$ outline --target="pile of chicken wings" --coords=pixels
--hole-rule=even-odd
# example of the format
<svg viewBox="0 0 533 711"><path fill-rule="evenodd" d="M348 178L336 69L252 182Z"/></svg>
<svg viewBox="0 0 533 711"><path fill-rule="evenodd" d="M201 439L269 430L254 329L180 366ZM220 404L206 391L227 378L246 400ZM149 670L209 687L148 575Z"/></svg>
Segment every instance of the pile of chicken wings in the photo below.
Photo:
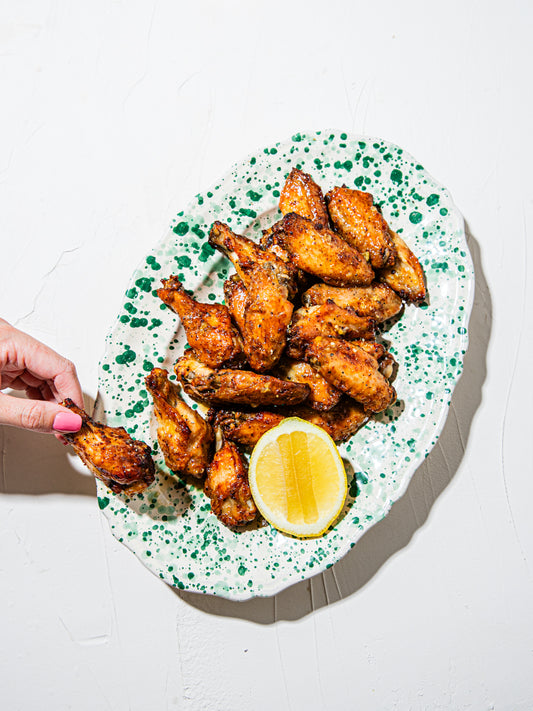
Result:
<svg viewBox="0 0 533 711"><path fill-rule="evenodd" d="M401 238L390 229L369 193L338 186L325 195L311 177L295 167L289 174L278 201L283 218L264 231L259 243L233 232L226 223L213 223L208 242L232 261L236 271L224 284L225 304L202 304L189 295L175 275L163 280L157 296L180 317L190 346L173 367L179 383L189 398L211 407L205 419L182 400L178 385L170 381L166 370L156 368L146 377L146 385L153 398L160 446L168 468L177 473L205 479L204 491L210 498L213 512L228 526L242 525L255 518L257 511L248 487L247 464L242 452L254 446L260 437L287 416L298 416L324 429L337 443L348 439L372 416L393 404L397 396L391 383L396 367L394 359L377 337L378 326L399 313L404 302L419 303L427 295L420 262Z"/></svg>

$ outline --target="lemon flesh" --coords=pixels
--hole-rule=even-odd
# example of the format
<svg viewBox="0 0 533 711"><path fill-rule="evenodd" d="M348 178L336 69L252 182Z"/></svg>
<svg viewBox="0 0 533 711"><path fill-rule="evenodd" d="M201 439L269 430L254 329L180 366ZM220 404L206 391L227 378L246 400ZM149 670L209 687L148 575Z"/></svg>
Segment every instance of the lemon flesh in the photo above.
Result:
<svg viewBox="0 0 533 711"><path fill-rule="evenodd" d="M290 534L304 537L321 535L338 516L346 498L347 488L346 474L342 460L332 439L320 428L298 418L287 418L263 435L254 448L250 462L249 479L252 496L263 517L276 528Z"/></svg>

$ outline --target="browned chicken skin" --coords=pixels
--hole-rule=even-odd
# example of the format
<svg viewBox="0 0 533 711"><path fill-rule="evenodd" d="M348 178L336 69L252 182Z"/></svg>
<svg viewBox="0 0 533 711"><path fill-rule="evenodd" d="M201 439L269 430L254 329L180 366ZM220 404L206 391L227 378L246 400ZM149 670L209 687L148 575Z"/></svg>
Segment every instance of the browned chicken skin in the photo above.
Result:
<svg viewBox="0 0 533 711"><path fill-rule="evenodd" d="M326 195L329 214L338 233L350 244L359 250L375 269L394 265L396 252L387 223L373 203L373 198L371 194L366 192L350 189L346 187L336 187Z"/></svg>
<svg viewBox="0 0 533 711"><path fill-rule="evenodd" d="M208 468L204 489L205 494L211 499L211 510L226 526L240 526L253 520L258 513L250 491L246 463L235 444L229 441L225 441L222 446L215 454L211 463Z"/></svg>
<svg viewBox="0 0 533 711"><path fill-rule="evenodd" d="M404 299L407 301L416 302L422 301L426 295L426 290L423 271L419 261L403 240L396 233L390 232L397 252L397 258L393 266L380 270L377 274L378 280L384 282Z"/></svg>
<svg viewBox="0 0 533 711"><path fill-rule="evenodd" d="M168 374L166 370L155 367L145 379L146 387L154 399L154 411L158 423L157 436L166 464L170 470L199 478L203 476L209 463L214 436L211 426L195 411L186 404L180 396L178 387L167 378Z"/></svg>
<svg viewBox="0 0 533 711"><path fill-rule="evenodd" d="M141 441L132 439L123 427L115 428L95 422L70 399L66 399L60 404L81 416L83 423L81 429L74 433L64 433L63 437L71 444L80 458L93 474L114 492L130 495L142 492L155 480L155 469L150 447Z"/></svg>
<svg viewBox="0 0 533 711"><path fill-rule="evenodd" d="M368 286L346 288L330 286L326 284L316 284L309 288L302 296L302 301L305 306L310 306L323 304L330 300L342 308L351 308L361 316L367 316L374 319L376 323L381 323L398 314L402 306L401 298L390 288L386 284L374 282Z"/></svg>
<svg viewBox="0 0 533 711"><path fill-rule="evenodd" d="M225 438L238 443L246 447L253 447L264 433L280 423L285 417L285 415L266 411L248 412L244 412L228 410L217 410L211 409L208 414L213 427L221 429Z"/></svg>
<svg viewBox="0 0 533 711"><path fill-rule="evenodd" d="M323 227L328 227L329 223L328 213L321 188L314 182L311 176L294 167L288 177L281 192L279 200L279 208L283 215L293 212L303 217L311 220L314 224Z"/></svg>
<svg viewBox="0 0 533 711"><path fill-rule="evenodd" d="M187 394L194 399L214 405L223 405L232 404L256 407L278 405L292 405L302 402L308 397L309 391L308 386L298 383L287 382L271 376L258 374L250 371L225 369L215 371L207 367L192 355L183 355L177 362L174 369Z"/></svg>
<svg viewBox="0 0 533 711"><path fill-rule="evenodd" d="M244 356L242 340L238 332L232 324L230 314L226 306L219 304L202 304L189 296L176 276L162 280L163 286L157 292L160 299L179 315L182 322L190 345L200 360L211 367L217 368L223 365L237 365L244 361Z"/></svg>
<svg viewBox="0 0 533 711"><path fill-rule="evenodd" d="M359 338L366 339L373 339L375 335L373 318L359 316L350 308L342 308L330 301L320 305L300 308L294 314L289 331L287 348L286 352L289 357L299 359L303 358L308 343L317 336L342 337L349 339Z"/></svg>
<svg viewBox="0 0 533 711"><path fill-rule="evenodd" d="M287 331L293 312L293 305L288 299L287 287L279 280L277 271L270 263L255 268L252 273L252 278L247 289L247 301L244 315L243 336L244 350L251 368L259 372L264 372L270 370L280 358L285 347Z"/></svg>
<svg viewBox="0 0 533 711"><path fill-rule="evenodd" d="M210 241L230 257L238 269L246 294L246 301L243 297L242 287L228 286L227 291L233 306L238 309L237 320L243 339L243 348L251 368L256 371L263 372L270 370L279 359L285 346L286 331L291 319L293 307L289 297L293 295L295 274L292 267L246 238L233 234L223 223L215 223L211 231Z"/></svg>
<svg viewBox="0 0 533 711"><path fill-rule="evenodd" d="M289 213L280 221L280 228L276 230L276 238L284 249L290 253L296 266L308 273L318 277L325 282L334 286L343 286L366 285L372 281L374 274L369 264L360 253L334 232L326 228L317 229L312 222L294 213Z"/></svg>
<svg viewBox="0 0 533 711"><path fill-rule="evenodd" d="M287 359L283 359L278 365L275 372L277 376L285 380L307 384L310 389L310 393L306 401L306 405L318 411L327 411L334 407L340 400L342 393L321 376L309 363L299 360Z"/></svg>
<svg viewBox="0 0 533 711"><path fill-rule="evenodd" d="M309 345L306 351L306 358L328 382L352 397L356 401L361 403L367 411L376 413L384 410L396 399L396 393L379 370L378 361L359 347L343 340L325 337L316 337Z"/></svg>

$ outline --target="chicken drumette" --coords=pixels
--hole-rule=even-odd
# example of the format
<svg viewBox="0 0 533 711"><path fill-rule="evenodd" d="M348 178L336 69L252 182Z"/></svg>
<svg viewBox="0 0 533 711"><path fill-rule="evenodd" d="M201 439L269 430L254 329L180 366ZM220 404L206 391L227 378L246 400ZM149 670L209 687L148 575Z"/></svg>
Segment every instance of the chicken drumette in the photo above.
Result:
<svg viewBox="0 0 533 711"><path fill-rule="evenodd" d="M150 448L144 442L132 439L123 427L112 427L95 422L69 398L60 403L82 417L83 423L81 429L74 433L66 433L62 435L73 447L79 457L92 472L99 479L115 493L135 494L141 492L154 482L155 470Z"/></svg>
<svg viewBox="0 0 533 711"><path fill-rule="evenodd" d="M250 492L246 462L233 442L226 440L215 454L211 463L208 468L204 489L205 494L210 498L212 512L227 526L240 526L253 520L258 512Z"/></svg>
<svg viewBox="0 0 533 711"><path fill-rule="evenodd" d="M160 299L179 315L185 330L188 342L200 360L210 367L233 366L240 364L245 360L241 336L231 322L231 317L227 307L221 304L202 304L188 295L176 275L162 281L163 285L157 292Z"/></svg>

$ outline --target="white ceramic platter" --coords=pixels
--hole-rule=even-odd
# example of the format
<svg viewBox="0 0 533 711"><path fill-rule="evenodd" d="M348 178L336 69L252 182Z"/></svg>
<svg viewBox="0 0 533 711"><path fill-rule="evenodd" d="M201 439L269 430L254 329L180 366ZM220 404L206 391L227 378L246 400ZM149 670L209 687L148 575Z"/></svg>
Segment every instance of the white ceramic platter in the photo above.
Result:
<svg viewBox="0 0 533 711"><path fill-rule="evenodd" d="M269 146L240 162L211 189L199 195L173 219L171 227L133 275L121 310L108 338L106 352L100 365L99 398L96 416L112 425L123 425L133 436L149 443L154 448L157 473L156 483L146 492L130 499L114 494L98 482L99 504L118 540L130 548L150 570L174 587L240 600L271 595L336 563L358 540L368 528L386 515L392 505L405 491L413 473L432 448L442 429L467 346L467 328L473 295L473 267L465 239L463 220L446 190L433 179L415 159L400 148L382 140L327 130L293 136L291 140ZM276 205L287 173L295 166L309 172L325 191L342 184L371 192L390 225L405 240L419 258L427 278L429 303L420 307L410 306L385 334L400 368L395 382L398 403L366 425L340 449L349 473L349 493L345 508L333 529L319 539L298 540L266 526L256 526L237 533L223 526L211 513L209 502L201 489L170 476L158 449L150 399L144 386L144 377L156 365L170 370L187 342L178 319L154 294L162 278L175 273L200 301L223 301L223 282L234 270L230 263L207 244L207 234L214 219L227 222L234 231L254 237L280 217Z"/></svg>

